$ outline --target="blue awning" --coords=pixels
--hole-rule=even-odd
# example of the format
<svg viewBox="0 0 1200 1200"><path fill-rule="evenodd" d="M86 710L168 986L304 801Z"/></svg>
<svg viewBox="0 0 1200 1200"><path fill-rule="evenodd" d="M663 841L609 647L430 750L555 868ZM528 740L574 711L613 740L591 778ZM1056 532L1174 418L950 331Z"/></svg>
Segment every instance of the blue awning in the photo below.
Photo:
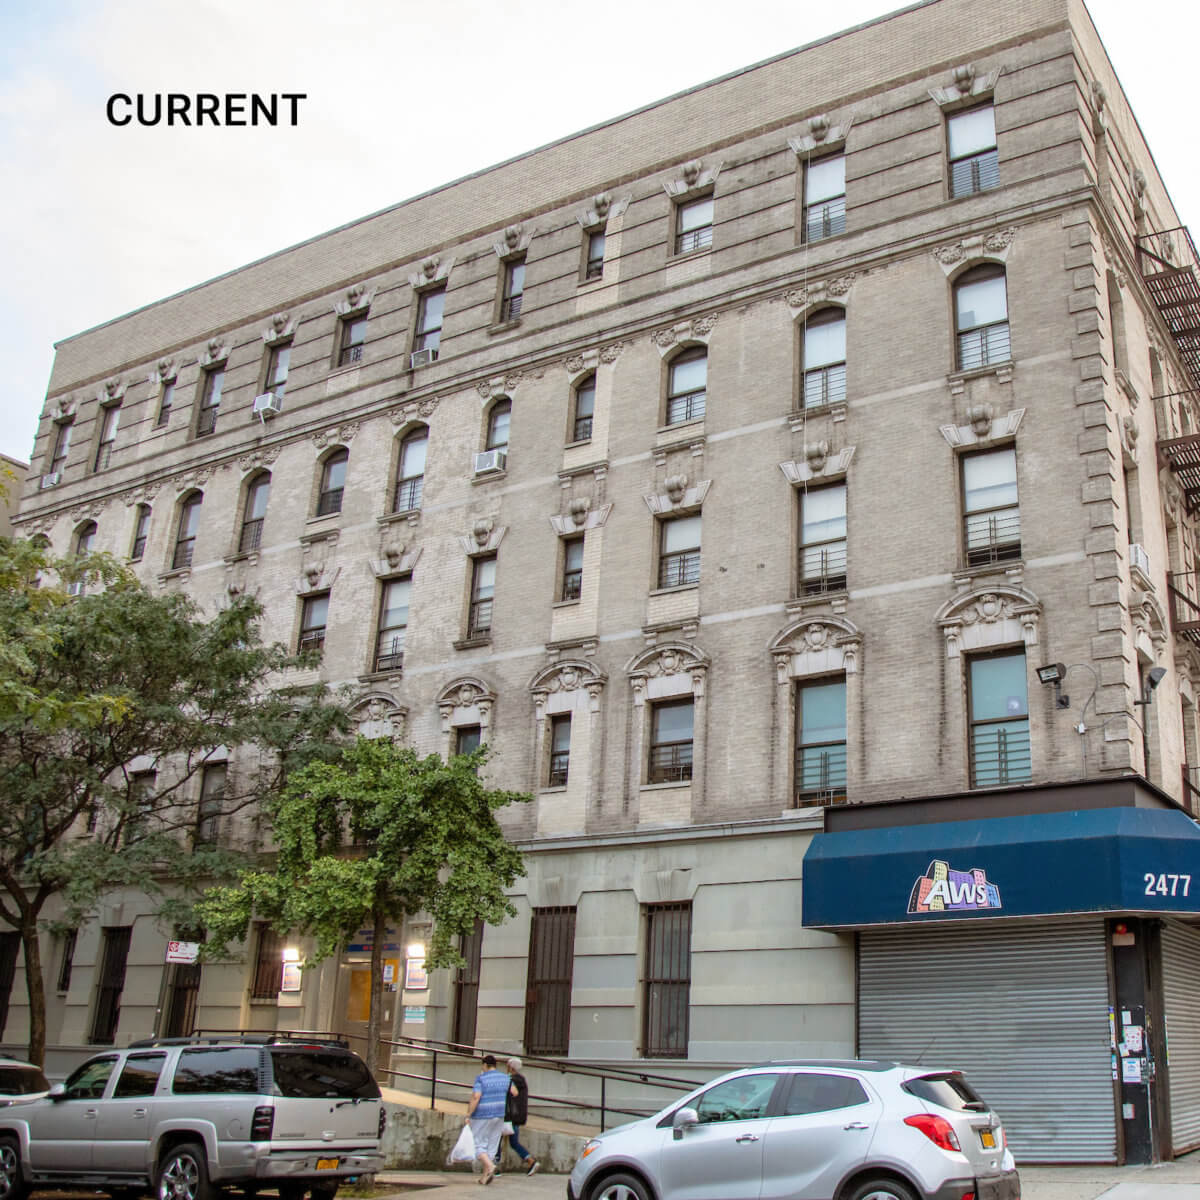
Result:
<svg viewBox="0 0 1200 1200"><path fill-rule="evenodd" d="M829 929L939 921L1094 912L1200 914L1200 827L1182 811L1124 807L844 831L815 835L803 861L803 925Z"/></svg>

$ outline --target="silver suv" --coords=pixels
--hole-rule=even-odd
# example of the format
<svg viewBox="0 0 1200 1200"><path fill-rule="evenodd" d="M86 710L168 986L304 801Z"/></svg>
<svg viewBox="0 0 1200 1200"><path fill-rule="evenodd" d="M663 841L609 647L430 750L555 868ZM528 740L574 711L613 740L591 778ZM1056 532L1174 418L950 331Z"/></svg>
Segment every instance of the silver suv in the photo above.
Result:
<svg viewBox="0 0 1200 1200"><path fill-rule="evenodd" d="M343 1179L376 1172L384 1165L378 1149L385 1118L379 1087L361 1060L342 1044L261 1038L158 1040L103 1053L86 1061L43 1099L0 1110L0 1200L21 1200L33 1186L95 1186L123 1199L151 1191L162 1200L211 1200L222 1185L276 1187L282 1200L298 1200L308 1191L317 1200L331 1200Z"/></svg>
<svg viewBox="0 0 1200 1200"><path fill-rule="evenodd" d="M958 1072L903 1066L890 1061L828 1061L766 1063L724 1075L656 1114L605 1133L587 1143L569 1178L568 1200L935 1200L1020 1200L1019 1178L999 1120Z"/></svg>

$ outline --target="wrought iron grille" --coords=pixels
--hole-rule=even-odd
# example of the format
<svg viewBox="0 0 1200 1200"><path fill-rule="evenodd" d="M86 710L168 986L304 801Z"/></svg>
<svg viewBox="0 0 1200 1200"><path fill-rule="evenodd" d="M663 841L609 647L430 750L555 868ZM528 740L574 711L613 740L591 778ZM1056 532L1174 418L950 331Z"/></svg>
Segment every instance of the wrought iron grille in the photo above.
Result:
<svg viewBox="0 0 1200 1200"><path fill-rule="evenodd" d="M707 225L678 233L676 239L676 254L682 254L687 253L710 246L712 241L712 225Z"/></svg>
<svg viewBox="0 0 1200 1200"><path fill-rule="evenodd" d="M822 745L798 747L796 751L794 806L798 808L842 802L846 797L846 743L829 743Z"/></svg>
<svg viewBox="0 0 1200 1200"><path fill-rule="evenodd" d="M392 636L381 641L376 657L374 670L378 672L400 670L403 664L405 640L403 636Z"/></svg>
<svg viewBox="0 0 1200 1200"><path fill-rule="evenodd" d="M403 512L420 509L423 491L423 474L399 480L396 486L394 500L393 512Z"/></svg>
<svg viewBox="0 0 1200 1200"><path fill-rule="evenodd" d="M843 233L846 227L845 212L845 196L840 196L808 206L805 216L804 236L806 241L812 242Z"/></svg>
<svg viewBox="0 0 1200 1200"><path fill-rule="evenodd" d="M804 379L804 408L810 408L844 402L846 397L846 364L835 364L825 367L815 368L805 372Z"/></svg>
<svg viewBox="0 0 1200 1200"><path fill-rule="evenodd" d="M971 783L973 787L1002 786L1030 781L1032 777L1030 741L1028 719L998 724L981 725L972 728L971 745Z"/></svg>
<svg viewBox="0 0 1200 1200"><path fill-rule="evenodd" d="M847 548L845 540L817 546L801 547L799 591L803 595L814 595L845 590L847 583Z"/></svg>
<svg viewBox="0 0 1200 1200"><path fill-rule="evenodd" d="M534 909L532 915L526 1000L524 1042L527 1054L568 1054L576 908L564 906Z"/></svg>
<svg viewBox="0 0 1200 1200"><path fill-rule="evenodd" d="M363 353L363 343L356 343L344 346L340 349L338 364L340 366L349 365L360 361Z"/></svg>
<svg viewBox="0 0 1200 1200"><path fill-rule="evenodd" d="M339 513L341 512L344 488L333 488L321 492L318 500L317 517Z"/></svg>
<svg viewBox="0 0 1200 1200"><path fill-rule="evenodd" d="M1015 559L1021 556L1020 523L1019 507L1013 507L987 512L968 514L965 518L966 554L968 565L974 566Z"/></svg>
<svg viewBox="0 0 1200 1200"><path fill-rule="evenodd" d="M648 768L648 782L653 783L689 781L692 777L693 765L693 742L689 740L685 742L661 743L651 747Z"/></svg>
<svg viewBox="0 0 1200 1200"><path fill-rule="evenodd" d="M243 523L239 540L239 552L243 554L260 548L264 518L259 518L245 521Z"/></svg>
<svg viewBox="0 0 1200 1200"><path fill-rule="evenodd" d="M646 968L644 986L642 1054L647 1057L687 1057L689 1031L691 907L689 902L647 906Z"/></svg>
<svg viewBox="0 0 1200 1200"><path fill-rule="evenodd" d="M460 952L465 960L465 965L457 970L454 983L454 1018L453 1041L461 1045L474 1045L476 1032L481 955L484 925L481 919L476 924L472 933L461 937Z"/></svg>
<svg viewBox="0 0 1200 1200"><path fill-rule="evenodd" d="M323 626L301 631L298 647L300 651L308 651L321 649L325 643L326 628Z"/></svg>
<svg viewBox="0 0 1200 1200"><path fill-rule="evenodd" d="M998 151L994 148L950 163L950 190L952 198L958 198L994 188L999 184Z"/></svg>
<svg viewBox="0 0 1200 1200"><path fill-rule="evenodd" d="M697 583L699 578L701 551L697 549L661 555L658 587L665 588Z"/></svg>
<svg viewBox="0 0 1200 1200"><path fill-rule="evenodd" d="M667 424L671 425L699 419L704 416L706 404L706 390L699 390L684 394L669 397L667 408Z"/></svg>
<svg viewBox="0 0 1200 1200"><path fill-rule="evenodd" d="M970 370L1009 361L1011 356L1009 323L1005 321L958 333L958 366L960 370Z"/></svg>
<svg viewBox="0 0 1200 1200"><path fill-rule="evenodd" d="M162 1036L169 1037L183 1037L189 1035L195 1026L201 968L199 963L174 963L167 1007L167 1014Z"/></svg>
<svg viewBox="0 0 1200 1200"><path fill-rule="evenodd" d="M468 637L481 636L491 632L492 622L493 598L479 599L472 602L470 609L468 631Z"/></svg>

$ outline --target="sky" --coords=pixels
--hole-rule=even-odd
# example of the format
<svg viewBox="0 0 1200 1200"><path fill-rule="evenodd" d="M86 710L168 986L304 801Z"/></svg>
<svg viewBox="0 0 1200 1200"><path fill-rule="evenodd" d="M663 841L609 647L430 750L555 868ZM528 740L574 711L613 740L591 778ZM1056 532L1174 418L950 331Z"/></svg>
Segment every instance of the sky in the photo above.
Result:
<svg viewBox="0 0 1200 1200"><path fill-rule="evenodd" d="M692 86L897 9L889 0L741 0L736 6L704 0L607 0L602 6L571 0L441 0L436 4L406 0L288 0L45 0L33 5L0 2L0 163L10 178L0 202L0 362L0 453L28 461L52 366L54 342L369 213ZM1189 84L1200 27L1200 8L1170 0L1091 0L1088 5L1182 220L1200 230L1200 169ZM305 92L297 128L112 127L104 112L111 93L191 92Z"/></svg>

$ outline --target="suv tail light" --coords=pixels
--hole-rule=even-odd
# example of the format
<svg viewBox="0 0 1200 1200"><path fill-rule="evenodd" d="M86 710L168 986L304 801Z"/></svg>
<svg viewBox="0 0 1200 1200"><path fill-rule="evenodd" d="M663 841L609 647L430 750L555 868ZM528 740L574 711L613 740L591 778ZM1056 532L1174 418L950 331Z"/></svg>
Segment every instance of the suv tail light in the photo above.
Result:
<svg viewBox="0 0 1200 1200"><path fill-rule="evenodd" d="M259 1106L255 1108L251 1124L250 1141L270 1141L272 1136L274 1115L274 1106Z"/></svg>
<svg viewBox="0 0 1200 1200"><path fill-rule="evenodd" d="M956 1134L950 1123L943 1117L930 1114L918 1114L904 1118L904 1123L920 1131L943 1150L961 1152L961 1147Z"/></svg>
<svg viewBox="0 0 1200 1200"><path fill-rule="evenodd" d="M382 1099L380 1105L378 1127L378 1136L382 1139L387 1123L387 1112Z"/></svg>

